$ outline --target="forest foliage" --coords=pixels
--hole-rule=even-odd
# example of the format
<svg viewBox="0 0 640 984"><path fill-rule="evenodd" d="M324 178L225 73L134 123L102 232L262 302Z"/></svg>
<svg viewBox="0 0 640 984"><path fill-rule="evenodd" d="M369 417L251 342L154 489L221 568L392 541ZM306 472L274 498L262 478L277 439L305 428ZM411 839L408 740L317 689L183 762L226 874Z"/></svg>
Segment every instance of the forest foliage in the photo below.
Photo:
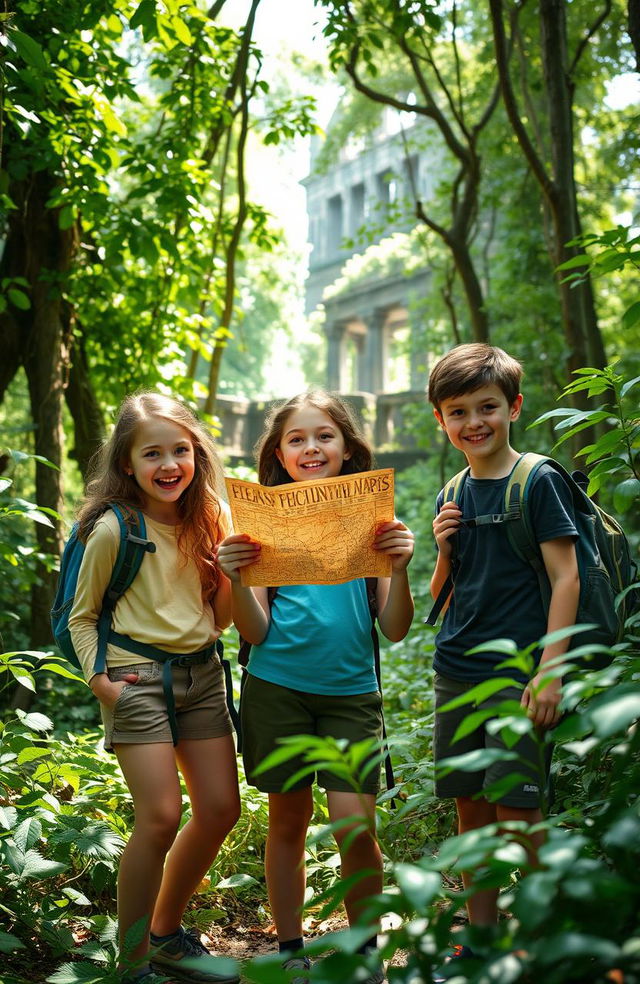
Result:
<svg viewBox="0 0 640 984"><path fill-rule="evenodd" d="M215 429L215 394L248 383L246 395L259 394L264 351L283 314L295 274L276 220L250 195L245 155L318 131L305 83L271 86L254 33L259 0L247 2L245 24L233 31L221 18L225 0L205 5L194 0L16 0L0 14L2 48L0 326L3 341L0 400L6 446L0 459L0 658L0 899L3 981L116 984L115 872L133 818L121 773L101 747L96 701L51 647L48 616L64 526L61 517L80 494L87 463L122 395L141 385L171 389L198 405ZM351 140L374 141L382 107L427 122L437 173L430 199L396 203L417 218L412 236L380 246L381 228L362 230L363 261L344 270L343 287L423 259L431 268L430 294L411 315L412 340L433 357L458 342L487 337L522 359L525 366L525 420L537 429L517 432L517 447L555 448L567 463L576 451L603 506L621 516L638 555L640 512L640 365L639 238L636 234L638 106L613 107L605 97L611 78L634 67L622 0L539 3L438 4L419 0L321 0L331 66L344 91L322 154L328 166ZM526 875L520 829L453 838L451 808L433 799L431 662L434 632L417 617L408 639L383 650L385 705L398 783L395 810L383 792L376 819L386 862L385 892L370 905L391 927L383 947L391 983L430 978L460 920L460 870L473 867L483 885L506 884L498 928L464 936L483 959L465 978L477 983L602 981L640 982L639 892L640 770L638 616L607 669L576 674L565 691L565 718L554 731L556 800L543 825L548 832L540 869ZM243 812L187 916L203 932L238 918L267 926L263 866L266 803L242 782ZM419 612L425 614L432 557L431 516L434 497L452 467L447 447L434 440L429 411L422 405L407 415L407 438L430 451L398 478L398 512L418 535L412 571ZM345 894L325 806L318 796L309 850L309 917L321 921ZM362 980L359 930L322 937L313 982ZM279 984L283 973L266 957L243 969L248 981ZM331 759L348 775L355 764L332 744L305 750ZM501 725L516 735L528 723L513 707ZM505 646L505 659L526 666L529 655ZM563 43L542 48L549 30ZM234 656L235 634L226 633L227 651Z"/></svg>

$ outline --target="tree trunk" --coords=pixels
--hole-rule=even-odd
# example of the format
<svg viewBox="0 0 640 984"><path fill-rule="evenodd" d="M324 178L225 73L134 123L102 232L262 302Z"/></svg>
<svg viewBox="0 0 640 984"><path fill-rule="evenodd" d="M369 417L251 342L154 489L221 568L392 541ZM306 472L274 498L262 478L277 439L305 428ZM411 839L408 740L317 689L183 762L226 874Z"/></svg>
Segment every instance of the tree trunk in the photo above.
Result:
<svg viewBox="0 0 640 984"><path fill-rule="evenodd" d="M55 179L43 170L35 176L28 186L18 190L22 195L13 199L20 203L13 222L14 243L23 245L22 270L30 285L31 309L26 313L29 322L24 345L24 366L27 377L35 436L35 452L53 464L54 469L36 461L36 500L39 505L62 512L62 490L61 471L63 434L62 427L62 407L64 384L68 361L68 341L59 282L69 269L74 250L75 230L59 230L57 211L45 207L55 185ZM37 580L32 589L30 643L32 649L46 648L52 643L49 614L54 595L56 575L45 562L39 561L36 568ZM36 535L39 554L57 557L62 549L60 523L52 519L53 527L36 524ZM27 706L32 694L21 687L14 699L14 706Z"/></svg>
<svg viewBox="0 0 640 984"><path fill-rule="evenodd" d="M572 105L573 93L568 71L565 0L539 0L542 58L549 119L553 187L549 201L554 229L554 266L558 265L577 253L577 247L566 245L580 233L575 182L575 164ZM597 323L592 294L581 285L575 286L562 282L566 274L556 274L560 298L566 339L569 351L567 360L569 372L589 364L588 339Z"/></svg>
<svg viewBox="0 0 640 984"><path fill-rule="evenodd" d="M77 461L84 483L87 479L89 464L93 456L99 449L105 437L105 424L101 408L96 398L90 376L84 341L84 333L82 329L74 334L71 356L71 364L68 381L65 391L66 402L72 417L74 426L74 448L69 452L69 456ZM68 311L66 316L70 319L72 311Z"/></svg>

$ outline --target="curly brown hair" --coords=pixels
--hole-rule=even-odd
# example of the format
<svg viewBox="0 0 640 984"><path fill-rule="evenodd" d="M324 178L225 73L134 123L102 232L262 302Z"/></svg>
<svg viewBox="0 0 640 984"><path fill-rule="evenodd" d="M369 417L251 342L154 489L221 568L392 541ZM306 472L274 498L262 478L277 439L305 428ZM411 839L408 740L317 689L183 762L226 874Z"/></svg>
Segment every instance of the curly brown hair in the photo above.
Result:
<svg viewBox="0 0 640 984"><path fill-rule="evenodd" d="M278 459L275 452L280 443L286 422L291 413L307 406L311 406L327 414L334 422L342 434L346 448L350 453L350 458L344 461L340 474L349 474L370 470L373 465L373 452L362 432L353 408L336 394L320 389L313 389L297 395L283 403L274 405L267 416L263 433L256 446L255 450L260 484L268 486L290 483L292 480Z"/></svg>
<svg viewBox="0 0 640 984"><path fill-rule="evenodd" d="M155 417L165 419L182 427L189 433L194 449L195 467L192 481L177 502L179 519L178 546L185 559L192 558L199 572L204 600L210 600L218 585L218 569L214 560L215 548L225 534L220 524L222 492L224 486L222 470L214 440L204 425L192 410L178 400L153 391L141 391L126 397L118 412L112 434L92 460L84 500L78 512L79 538L85 542L97 520L112 503L131 508L144 509L144 498L134 477L125 472L137 428L141 422Z"/></svg>

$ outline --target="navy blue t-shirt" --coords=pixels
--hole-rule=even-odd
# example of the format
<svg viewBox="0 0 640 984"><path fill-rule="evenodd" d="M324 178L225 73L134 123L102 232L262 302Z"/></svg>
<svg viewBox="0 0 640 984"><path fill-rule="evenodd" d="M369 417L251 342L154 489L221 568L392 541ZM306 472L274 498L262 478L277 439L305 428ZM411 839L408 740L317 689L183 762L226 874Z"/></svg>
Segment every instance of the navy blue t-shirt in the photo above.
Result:
<svg viewBox="0 0 640 984"><path fill-rule="evenodd" d="M454 590L440 630L436 638L435 670L444 676L463 681L479 682L504 672L494 668L507 657L500 653L492 652L464 655L468 650L482 643L501 638L513 639L519 648L524 648L545 634L547 627L547 615L543 607L537 577L531 565L519 559L509 542L505 523L471 528L462 527L456 534L457 563ZM541 471L534 480L529 497L530 515L535 537L538 543L566 536L577 537L570 491L558 473ZM463 519L503 512L508 476L500 479L477 479L467 476L459 503ZM443 495L441 491L435 510L441 509ZM523 678L510 668L508 676Z"/></svg>

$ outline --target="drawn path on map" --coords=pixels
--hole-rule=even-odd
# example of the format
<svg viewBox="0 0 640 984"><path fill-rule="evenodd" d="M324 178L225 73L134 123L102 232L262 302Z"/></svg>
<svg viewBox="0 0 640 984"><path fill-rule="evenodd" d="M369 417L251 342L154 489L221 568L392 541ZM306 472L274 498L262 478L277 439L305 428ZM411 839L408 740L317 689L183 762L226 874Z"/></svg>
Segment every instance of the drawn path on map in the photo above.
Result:
<svg viewBox="0 0 640 984"><path fill-rule="evenodd" d="M278 586L288 584L336 584L357 578L390 576L392 561L372 548L376 527L394 518L394 469L382 469L316 481L298 482L270 487L231 478L225 479L235 532L248 534L262 545L260 560L241 571L241 583L245 586Z"/></svg>

